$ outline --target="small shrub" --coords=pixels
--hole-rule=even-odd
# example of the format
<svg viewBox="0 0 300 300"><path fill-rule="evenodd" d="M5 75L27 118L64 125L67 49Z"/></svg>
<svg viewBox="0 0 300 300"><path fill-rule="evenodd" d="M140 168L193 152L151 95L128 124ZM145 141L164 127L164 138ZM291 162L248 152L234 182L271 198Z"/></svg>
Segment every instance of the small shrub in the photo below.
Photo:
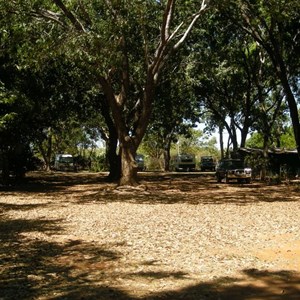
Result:
<svg viewBox="0 0 300 300"><path fill-rule="evenodd" d="M91 163L91 171L97 172L101 172L108 171L109 169L109 167L105 154L101 154L101 155L93 157Z"/></svg>

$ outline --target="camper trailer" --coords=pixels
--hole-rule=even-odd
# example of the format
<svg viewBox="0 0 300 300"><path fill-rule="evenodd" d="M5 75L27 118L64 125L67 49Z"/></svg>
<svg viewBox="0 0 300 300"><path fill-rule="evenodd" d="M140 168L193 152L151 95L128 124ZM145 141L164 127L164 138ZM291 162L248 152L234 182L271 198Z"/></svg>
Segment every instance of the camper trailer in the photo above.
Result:
<svg viewBox="0 0 300 300"><path fill-rule="evenodd" d="M187 171L185 172L191 171L195 171L196 167L195 155L191 154L181 154L176 156L171 159L171 169L174 171Z"/></svg>
<svg viewBox="0 0 300 300"><path fill-rule="evenodd" d="M74 159L72 155L70 154L57 154L55 157L54 165L54 169L60 171L74 171L75 169Z"/></svg>

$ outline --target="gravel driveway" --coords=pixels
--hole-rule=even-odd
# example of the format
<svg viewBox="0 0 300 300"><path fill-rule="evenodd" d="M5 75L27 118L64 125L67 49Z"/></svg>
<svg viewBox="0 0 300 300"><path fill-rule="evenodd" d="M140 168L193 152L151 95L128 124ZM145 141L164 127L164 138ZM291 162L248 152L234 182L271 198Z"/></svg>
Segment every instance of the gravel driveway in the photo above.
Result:
<svg viewBox="0 0 300 300"><path fill-rule="evenodd" d="M137 188L118 188L113 184L104 183L105 174L81 173L30 173L26 185L0 191L0 211L1 215L0 232L1 243L0 262L0 300L15 299L217 299L300 299L300 183L275 185L269 185L256 182L249 184L218 184L210 174L184 173L175 174L153 173L141 173L141 185Z"/></svg>

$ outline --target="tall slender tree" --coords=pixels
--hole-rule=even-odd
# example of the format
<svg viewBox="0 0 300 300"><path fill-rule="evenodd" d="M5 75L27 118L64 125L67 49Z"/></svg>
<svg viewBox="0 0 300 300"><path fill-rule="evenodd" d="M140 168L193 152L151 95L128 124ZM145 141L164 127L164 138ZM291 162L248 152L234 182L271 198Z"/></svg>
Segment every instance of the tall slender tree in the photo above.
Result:
<svg viewBox="0 0 300 300"><path fill-rule="evenodd" d="M300 126L297 102L293 88L298 84L300 59L300 26L299 21L300 9L300 5L299 1L295 0L266 1L260 0L251 1L245 0L234 1L230 0L218 1L219 7L226 16L251 36L268 56L272 62L275 76L280 80L288 106L293 127L299 158L300 158Z"/></svg>

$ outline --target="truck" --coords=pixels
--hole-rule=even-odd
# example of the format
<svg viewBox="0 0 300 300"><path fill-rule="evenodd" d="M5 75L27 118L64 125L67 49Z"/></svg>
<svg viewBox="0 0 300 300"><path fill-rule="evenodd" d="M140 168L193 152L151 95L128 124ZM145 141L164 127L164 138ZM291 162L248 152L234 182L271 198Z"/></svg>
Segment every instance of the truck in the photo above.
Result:
<svg viewBox="0 0 300 300"><path fill-rule="evenodd" d="M174 171L184 171L188 172L191 171L195 171L196 167L196 164L195 155L191 154L179 154L181 155L174 156L171 160L171 169Z"/></svg>
<svg viewBox="0 0 300 300"><path fill-rule="evenodd" d="M74 159L72 155L70 154L59 154L55 155L54 165L54 169L60 171L74 171L75 169Z"/></svg>
<svg viewBox="0 0 300 300"><path fill-rule="evenodd" d="M138 171L145 171L146 169L145 164L144 155L140 154L136 154L135 160L137 164L138 168Z"/></svg>
<svg viewBox="0 0 300 300"><path fill-rule="evenodd" d="M227 184L229 181L233 180L237 180L238 183L244 182L247 183L251 183L252 173L252 169L246 166L242 160L240 159L223 159L219 161L217 166L215 175L216 175L217 182L221 183L224 178Z"/></svg>
<svg viewBox="0 0 300 300"><path fill-rule="evenodd" d="M202 172L207 171L215 171L216 164L213 157L211 156L202 156L200 159L200 169Z"/></svg>

